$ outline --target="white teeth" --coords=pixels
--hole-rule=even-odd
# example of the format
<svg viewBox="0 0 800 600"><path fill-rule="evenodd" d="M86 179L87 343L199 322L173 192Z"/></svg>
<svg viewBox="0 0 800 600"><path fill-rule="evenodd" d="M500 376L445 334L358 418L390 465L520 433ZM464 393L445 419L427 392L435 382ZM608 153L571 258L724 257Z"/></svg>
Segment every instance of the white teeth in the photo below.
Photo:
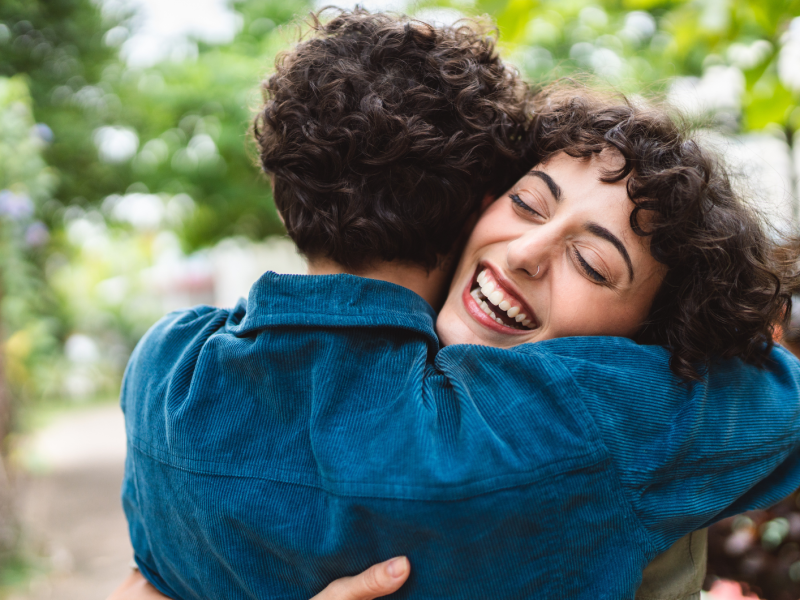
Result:
<svg viewBox="0 0 800 600"><path fill-rule="evenodd" d="M497 317L496 313L492 311L490 307L486 301L479 301L479 305L484 312L499 324L504 324L502 320L498 317Z"/></svg>
<svg viewBox="0 0 800 600"><path fill-rule="evenodd" d="M480 287L475 289L471 290L470 294L474 298L485 314L501 325L509 326L492 310L495 306L500 310L504 311L508 316L524 327L529 328L532 322L524 313L520 313L521 308L517 306L512 306L510 302L505 299L503 292L497 289L497 284L489 278L487 270L483 270L477 275L476 279Z"/></svg>
<svg viewBox="0 0 800 600"><path fill-rule="evenodd" d="M488 297L489 300L492 304L497 305L502 301L503 301L504 297L503 293L499 291L493 291Z"/></svg>
<svg viewBox="0 0 800 600"><path fill-rule="evenodd" d="M478 290L473 290L472 294L485 314L486 314L500 325L508 326L492 309L492 307L484 300L480 300L475 293ZM521 326L528 327L532 324L532 321L523 314L518 314L515 319ZM512 307L512 310L520 311L518 307Z"/></svg>

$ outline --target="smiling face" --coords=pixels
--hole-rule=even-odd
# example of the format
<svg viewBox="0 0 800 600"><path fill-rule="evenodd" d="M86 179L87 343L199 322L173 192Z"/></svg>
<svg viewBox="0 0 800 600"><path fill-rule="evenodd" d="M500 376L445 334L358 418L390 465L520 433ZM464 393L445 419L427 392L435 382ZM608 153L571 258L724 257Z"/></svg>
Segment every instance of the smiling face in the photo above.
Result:
<svg viewBox="0 0 800 600"><path fill-rule="evenodd" d="M634 206L627 195L625 182L605 183L600 180L604 170L616 168L621 158L607 150L589 160L575 159L562 152L540 164L485 210L467 242L445 303L436 324L443 344L469 343L503 347L568 336L607 335L629 337L635 334L645 319L666 271L649 253L648 239L634 234L628 221Z"/></svg>

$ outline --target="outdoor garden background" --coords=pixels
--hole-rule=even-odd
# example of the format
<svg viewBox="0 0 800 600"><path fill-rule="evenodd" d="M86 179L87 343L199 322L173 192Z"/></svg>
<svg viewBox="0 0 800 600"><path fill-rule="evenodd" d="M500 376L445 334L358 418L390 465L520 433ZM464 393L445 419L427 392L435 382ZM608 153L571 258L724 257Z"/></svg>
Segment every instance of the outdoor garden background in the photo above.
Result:
<svg viewBox="0 0 800 600"><path fill-rule="evenodd" d="M265 269L299 273L304 265L282 233L266 179L258 171L246 131L260 96L257 83L270 71L276 52L298 38L297 20L323 4L299 0L0 0L0 444L0 598L104 598L127 572L126 534L117 495L124 444L116 400L124 365L137 340L158 317L172 309L196 303L232 304ZM367 8L400 10L434 22L452 22L463 16L489 15L498 24L502 54L536 84L574 73L589 72L627 93L666 98L703 126L717 128L709 137L732 162L741 183L782 231L796 230L800 137L800 0L435 0L419 2L362 1ZM745 581L766 599L785 600L800 598L800 510L792 498L774 510L731 519L710 533L712 573Z"/></svg>

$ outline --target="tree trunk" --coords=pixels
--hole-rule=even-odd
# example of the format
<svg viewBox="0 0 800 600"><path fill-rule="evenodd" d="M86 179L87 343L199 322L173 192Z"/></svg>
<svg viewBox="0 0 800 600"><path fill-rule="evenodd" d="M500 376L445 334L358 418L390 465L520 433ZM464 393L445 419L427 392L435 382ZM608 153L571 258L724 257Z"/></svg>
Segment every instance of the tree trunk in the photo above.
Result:
<svg viewBox="0 0 800 600"><path fill-rule="evenodd" d="M18 528L13 503L12 479L9 474L8 455L8 441L11 430L12 412L12 406L11 395L6 384L5 369L4 341L2 322L0 322L0 563L13 552L18 538ZM2 287L0 287L0 305L2 305Z"/></svg>

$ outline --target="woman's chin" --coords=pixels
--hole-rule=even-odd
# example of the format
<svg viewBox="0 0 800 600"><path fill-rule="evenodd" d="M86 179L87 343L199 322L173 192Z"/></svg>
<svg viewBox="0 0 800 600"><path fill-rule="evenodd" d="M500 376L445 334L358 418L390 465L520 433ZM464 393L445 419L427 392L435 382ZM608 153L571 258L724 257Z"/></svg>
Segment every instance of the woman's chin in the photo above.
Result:
<svg viewBox="0 0 800 600"><path fill-rule="evenodd" d="M480 339L460 317L446 303L439 315L436 324L436 331L442 346L461 344L481 344L486 345L487 342Z"/></svg>

